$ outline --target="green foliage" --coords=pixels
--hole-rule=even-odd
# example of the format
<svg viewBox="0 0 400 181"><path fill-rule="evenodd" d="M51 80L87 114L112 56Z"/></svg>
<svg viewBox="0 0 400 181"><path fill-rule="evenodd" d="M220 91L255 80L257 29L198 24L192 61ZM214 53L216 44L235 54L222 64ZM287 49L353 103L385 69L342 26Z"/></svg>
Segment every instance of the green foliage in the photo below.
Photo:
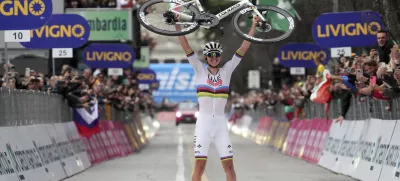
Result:
<svg viewBox="0 0 400 181"><path fill-rule="evenodd" d="M218 0L202 0L201 3L206 12L210 12L211 13L216 14L238 2L234 1Z"/></svg>
<svg viewBox="0 0 400 181"><path fill-rule="evenodd" d="M205 11L216 15L217 14L222 11L237 3L237 1L216 0L215 0L202 0L201 3ZM206 41L211 41L216 34L220 33L216 31L204 30L206 29L201 29L200 32L201 30L204 34L204 38L202 38ZM227 18L223 20L225 21L230 19L228 18Z"/></svg>

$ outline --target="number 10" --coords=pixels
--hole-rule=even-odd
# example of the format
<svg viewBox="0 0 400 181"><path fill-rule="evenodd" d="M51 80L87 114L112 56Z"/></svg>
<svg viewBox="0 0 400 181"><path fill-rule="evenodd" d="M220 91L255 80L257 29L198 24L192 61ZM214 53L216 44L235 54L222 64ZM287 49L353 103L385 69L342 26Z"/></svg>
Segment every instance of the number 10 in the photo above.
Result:
<svg viewBox="0 0 400 181"><path fill-rule="evenodd" d="M13 35L14 35L14 39L22 39L23 37L23 36L22 32L14 32Z"/></svg>

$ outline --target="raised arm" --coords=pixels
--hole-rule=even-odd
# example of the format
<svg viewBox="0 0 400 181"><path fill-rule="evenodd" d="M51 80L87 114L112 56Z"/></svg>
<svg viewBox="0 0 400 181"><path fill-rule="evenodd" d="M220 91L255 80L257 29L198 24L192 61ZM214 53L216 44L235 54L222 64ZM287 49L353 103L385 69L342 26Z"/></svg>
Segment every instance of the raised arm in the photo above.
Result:
<svg viewBox="0 0 400 181"><path fill-rule="evenodd" d="M245 53L246 53L249 48L251 44L252 43L246 40L244 40L241 46L238 50L239 51L238 53L242 55L243 57ZM256 27L256 23L260 20L260 17L256 16L253 17L253 22L250 30L249 31L248 35L253 37L255 34Z"/></svg>
<svg viewBox="0 0 400 181"><path fill-rule="evenodd" d="M246 53L250 46L251 42L244 40L241 46L236 52L230 61L227 62L224 66L229 72L231 75L236 67L237 67L245 53ZM253 36L254 36L256 28L256 23L261 19L257 16L255 16L254 18L253 16L253 21L252 26L248 34L248 35Z"/></svg>
<svg viewBox="0 0 400 181"><path fill-rule="evenodd" d="M193 51L188 42L185 36L178 36L180 43L186 54L187 54ZM176 25L175 28L176 26L176 30L181 30L181 29L180 25Z"/></svg>
<svg viewBox="0 0 400 181"><path fill-rule="evenodd" d="M186 37L184 36L178 36L180 43L187 56L189 62L192 66L195 71L196 72L200 72L203 65L200 60L196 57L194 52L190 46L188 42ZM176 25L176 30L180 30L181 27L178 25Z"/></svg>

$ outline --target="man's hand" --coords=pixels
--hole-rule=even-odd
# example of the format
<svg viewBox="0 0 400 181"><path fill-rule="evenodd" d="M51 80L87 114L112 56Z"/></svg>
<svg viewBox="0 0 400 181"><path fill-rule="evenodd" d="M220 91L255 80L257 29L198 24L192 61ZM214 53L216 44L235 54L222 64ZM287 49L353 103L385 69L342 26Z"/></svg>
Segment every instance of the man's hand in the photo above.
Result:
<svg viewBox="0 0 400 181"><path fill-rule="evenodd" d="M384 75L387 71L386 65L385 67L379 67L377 72L377 76L380 77Z"/></svg>
<svg viewBox="0 0 400 181"><path fill-rule="evenodd" d="M90 106L88 102L84 103L82 106L85 108L90 108Z"/></svg>
<svg viewBox="0 0 400 181"><path fill-rule="evenodd" d="M356 78L358 82L362 83L366 83L364 82L368 81L368 78L365 77L361 74L357 74Z"/></svg>
<svg viewBox="0 0 400 181"><path fill-rule="evenodd" d="M385 89L385 85L383 84L380 86L376 84L374 85L372 85L371 88L375 90L377 90L382 93L382 91L383 93Z"/></svg>
<svg viewBox="0 0 400 181"><path fill-rule="evenodd" d="M341 126L344 119L343 116L339 116L336 121L337 124L339 122Z"/></svg>

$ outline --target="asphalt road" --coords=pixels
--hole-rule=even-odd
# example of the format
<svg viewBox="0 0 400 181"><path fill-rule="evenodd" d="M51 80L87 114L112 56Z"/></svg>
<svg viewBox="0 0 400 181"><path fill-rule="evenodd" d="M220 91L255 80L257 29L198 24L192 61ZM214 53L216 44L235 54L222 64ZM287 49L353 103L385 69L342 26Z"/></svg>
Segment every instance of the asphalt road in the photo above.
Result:
<svg viewBox="0 0 400 181"><path fill-rule="evenodd" d="M194 124L182 124L177 127L171 122L165 123L164 121L161 125L158 135L151 140L151 144L140 153L129 156L108 161L104 163L94 166L86 171L64 181L86 181L90 180L101 181L191 181L191 175L194 161L193 154L193 138ZM292 157L286 156L279 152L265 146L260 146L249 140L235 135L231 136L234 148L234 163L238 181L264 181L268 180L275 181L346 181L355 179L333 173L323 168ZM203 180L214 181L225 181L225 176L217 152L212 142L210 146L209 156Z"/></svg>

